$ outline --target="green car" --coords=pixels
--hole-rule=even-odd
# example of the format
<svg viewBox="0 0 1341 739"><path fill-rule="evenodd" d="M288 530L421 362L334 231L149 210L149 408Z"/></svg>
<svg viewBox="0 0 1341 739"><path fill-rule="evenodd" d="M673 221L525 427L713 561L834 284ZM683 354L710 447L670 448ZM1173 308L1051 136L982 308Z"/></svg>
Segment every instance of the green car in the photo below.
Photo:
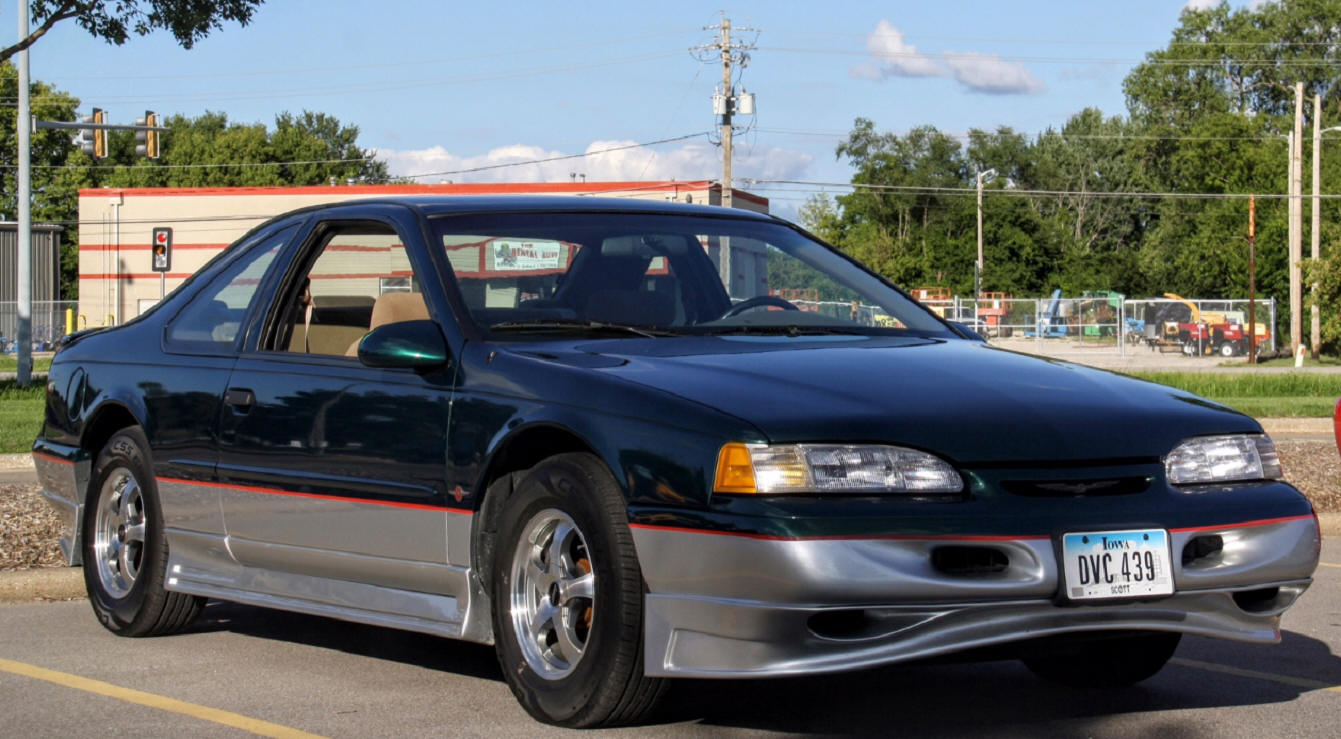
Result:
<svg viewBox="0 0 1341 739"><path fill-rule="evenodd" d="M992 347L966 327L946 322L861 265L779 218L717 208L594 198L419 198L364 200L297 211L258 226L147 313L121 326L67 336L51 364L44 429L32 449L46 496L64 517L63 551L82 567L94 613L111 632L138 638L187 628L212 598L493 644L516 698L539 721L588 728L643 720L673 677L750 678L842 671L983 649L1016 655L1043 678L1099 688L1133 684L1162 669L1184 633L1261 643L1278 641L1280 616L1310 584L1321 542L1311 504L1282 478L1274 447L1253 419L1183 391Z"/></svg>

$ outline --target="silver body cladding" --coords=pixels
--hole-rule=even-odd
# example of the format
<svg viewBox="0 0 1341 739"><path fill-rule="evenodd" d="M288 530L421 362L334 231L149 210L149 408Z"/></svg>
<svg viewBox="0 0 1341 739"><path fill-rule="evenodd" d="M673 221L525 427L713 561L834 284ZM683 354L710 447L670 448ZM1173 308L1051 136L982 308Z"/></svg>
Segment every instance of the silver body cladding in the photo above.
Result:
<svg viewBox="0 0 1341 739"><path fill-rule="evenodd" d="M1155 599L1075 604L1055 600L1061 575L1050 537L985 541L938 539L773 539L637 526L632 530L648 586L645 644L647 674L656 676L739 677L851 670L1053 634L1114 629L1153 629L1263 643L1279 641L1279 616L1309 585L1320 554L1315 518L1306 516L1252 525L1170 532L1172 550L1179 553L1192 537L1218 535L1224 543L1220 554L1186 564L1173 559L1174 595ZM932 549L961 542L1002 551L1010 565L992 574L947 574L932 567Z"/></svg>

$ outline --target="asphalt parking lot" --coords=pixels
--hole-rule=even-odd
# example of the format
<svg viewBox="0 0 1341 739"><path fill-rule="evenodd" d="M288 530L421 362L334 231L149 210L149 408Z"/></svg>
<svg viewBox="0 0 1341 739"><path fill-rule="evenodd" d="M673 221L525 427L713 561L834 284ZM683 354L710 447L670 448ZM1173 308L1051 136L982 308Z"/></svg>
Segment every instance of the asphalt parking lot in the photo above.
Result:
<svg viewBox="0 0 1341 739"><path fill-rule="evenodd" d="M222 603L211 604L192 632L170 638L119 639L100 628L86 603L73 601L0 606L0 725L7 736L238 736L249 732L269 736L520 736L552 734L554 729L534 723L517 705L502 679L490 648L408 633ZM650 725L601 733L644 736L764 735L794 732L974 736L1335 736L1341 712L1341 539L1327 538L1314 586L1285 617L1282 644L1268 647L1186 637L1172 663L1153 679L1125 691L1090 691L1050 685L1034 678L1018 663L904 665L845 675L753 681L687 681L676 683L663 713Z"/></svg>

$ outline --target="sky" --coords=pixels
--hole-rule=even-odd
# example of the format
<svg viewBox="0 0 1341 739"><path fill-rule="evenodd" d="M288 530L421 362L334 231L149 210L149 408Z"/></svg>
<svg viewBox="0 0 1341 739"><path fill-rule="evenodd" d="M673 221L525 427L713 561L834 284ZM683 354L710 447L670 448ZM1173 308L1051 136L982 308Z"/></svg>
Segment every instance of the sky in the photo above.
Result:
<svg viewBox="0 0 1341 739"><path fill-rule="evenodd" d="M31 76L79 98L81 115L101 106L113 123L132 123L148 109L163 115L223 112L233 122L273 124L279 112L319 111L360 128L359 145L388 162L391 173L424 182L718 179L722 169L710 97L722 80L716 53L690 50L717 41L715 26L729 17L734 40L754 46L734 83L755 95L756 115L736 117L734 172L737 186L771 198L774 212L789 218L813 192L843 192L853 169L834 154L858 117L871 119L878 131L900 133L925 124L955 135L1007 126L1030 135L1062 126L1068 117L1090 106L1112 115L1126 113L1121 81L1146 53L1166 46L1185 6L1205 6L1209 0L921 2L719 2L447 3L440 0L268 0L245 28L231 23L185 51L165 31L131 39L120 48L96 39L71 22L62 23L31 48ZM0 3L0 42L9 45L17 35L15 2ZM814 183L791 186L764 179Z"/></svg>

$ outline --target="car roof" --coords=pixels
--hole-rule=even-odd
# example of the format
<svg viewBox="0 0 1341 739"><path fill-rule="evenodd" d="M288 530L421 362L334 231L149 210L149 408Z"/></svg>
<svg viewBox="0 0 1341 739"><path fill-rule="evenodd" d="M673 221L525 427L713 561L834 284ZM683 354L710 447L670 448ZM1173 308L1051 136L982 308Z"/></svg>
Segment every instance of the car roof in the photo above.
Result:
<svg viewBox="0 0 1341 739"><path fill-rule="evenodd" d="M366 204L397 204L416 208L429 217L454 214L492 212L534 212L643 213L741 218L752 220L775 222L780 220L773 216L740 209L630 198L571 196L514 195L465 196L447 195L420 195L396 197L380 197L324 204L305 210L309 212Z"/></svg>

